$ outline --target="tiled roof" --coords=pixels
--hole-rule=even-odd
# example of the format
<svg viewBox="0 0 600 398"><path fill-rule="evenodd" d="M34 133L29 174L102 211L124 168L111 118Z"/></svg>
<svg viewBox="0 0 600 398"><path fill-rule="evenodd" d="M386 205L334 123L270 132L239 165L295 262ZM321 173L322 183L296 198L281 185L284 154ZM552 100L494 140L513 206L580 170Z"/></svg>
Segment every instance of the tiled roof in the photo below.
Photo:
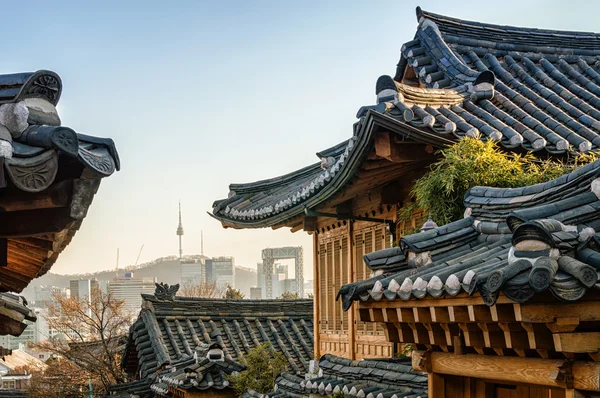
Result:
<svg viewBox="0 0 600 398"><path fill-rule="evenodd" d="M0 292L7 291L21 292L34 277L39 277L47 272L78 230L102 178L110 175L121 166L114 142L110 139L94 137L79 133L62 125L56 107L62 93L62 83L57 73L42 70L34 73L0 75L0 187L2 215L0 225L0 235L8 238L8 265L0 268Z"/></svg>
<svg viewBox="0 0 600 398"><path fill-rule="evenodd" d="M277 178L245 184L231 184L228 199L214 201L212 215L225 226L237 228L256 228L285 224L332 197L354 177L372 144L373 130L379 125L412 141L439 147L446 146L465 136L477 136L498 141L509 150L539 152L542 156L572 152L586 152L600 148L600 35L592 33L567 32L500 26L459 20L426 12L417 8L418 23L415 38L403 45L395 76L381 76L376 83L377 105L361 107L358 112L359 122L355 124L351 139L319 154L321 162Z"/></svg>
<svg viewBox="0 0 600 398"><path fill-rule="evenodd" d="M353 174L349 171L356 167L357 158L361 156L362 148L355 148L359 138L354 135L351 139L317 154L322 161L286 175L271 179L247 184L231 184L228 198L214 202L212 216L218 219L224 219L231 220L231 225L246 224L260 226L266 222L273 223L302 214L306 206L310 206L320 201L329 194L333 193Z"/></svg>
<svg viewBox="0 0 600 398"><path fill-rule="evenodd" d="M245 367L227 358L222 358L223 347L218 344L207 344L201 343L194 349L194 355L172 363L159 372L149 375L139 380L112 386L108 389L107 397L132 397L137 395L141 398L150 397L171 397L171 389L198 390L216 389L220 390L229 387L230 383L227 377L235 372L243 371ZM217 359L212 357L217 353Z"/></svg>
<svg viewBox="0 0 600 398"><path fill-rule="evenodd" d="M153 376L130 382L110 386L109 391L105 395L105 397L118 398L154 398L155 396L151 389L151 386L154 380Z"/></svg>
<svg viewBox="0 0 600 398"><path fill-rule="evenodd" d="M295 373L307 372L313 353L313 300L234 300L175 297L171 299L159 299L153 295L142 295L144 300L139 317L130 330L128 343L122 364L131 374L136 373L140 379L152 378L151 388L156 393L167 391L169 386L186 389L194 388L200 390L211 388L221 389L230 386L225 375L244 369L237 359L259 344L266 343L270 350L282 353L288 362L288 370ZM216 360L210 356L213 349L222 350L222 356Z"/></svg>
<svg viewBox="0 0 600 398"><path fill-rule="evenodd" d="M355 361L327 354L319 362L318 375L308 378L301 377L285 373L278 377L274 391L265 395L251 391L245 392L244 397L264 398L287 397L293 398L306 397L315 394L325 396L340 392L347 396L362 398L374 398L427 397L427 374L412 369L410 360L396 359L380 359Z"/></svg>
<svg viewBox="0 0 600 398"><path fill-rule="evenodd" d="M43 370L47 367L45 363L37 358L19 349L13 350L11 354L6 356L2 359L0 359L0 363L5 366L12 370L20 367L27 366L35 367L41 370Z"/></svg>
<svg viewBox="0 0 600 398"><path fill-rule="evenodd" d="M500 292L515 302L521 303L531 299L536 293L548 290L561 301L576 301L583 297L587 291L598 287L598 273L600 267L600 224L600 159L553 181L526 187L505 189L484 187L474 187L467 192L465 199L466 210L464 219L428 231L402 237L399 248L390 249L365 256L365 262L372 267L376 261L380 275L368 280L342 286L338 295L342 297L343 307L347 310L354 300L389 300L458 295L461 291L469 295L479 292L487 305L494 305Z"/></svg>
<svg viewBox="0 0 600 398"><path fill-rule="evenodd" d="M498 140L507 148L522 148L532 151L545 150L553 154L568 151L585 152L600 147L600 35L595 33L570 32L501 26L461 20L426 12L417 7L418 28L414 39L403 45L395 79L381 77L378 92L381 102L385 103L384 112L405 123L434 132L440 136L457 138L479 134L484 138Z"/></svg>
<svg viewBox="0 0 600 398"><path fill-rule="evenodd" d="M29 396L29 394L27 390L26 390L4 389L0 388L0 398L25 398Z"/></svg>

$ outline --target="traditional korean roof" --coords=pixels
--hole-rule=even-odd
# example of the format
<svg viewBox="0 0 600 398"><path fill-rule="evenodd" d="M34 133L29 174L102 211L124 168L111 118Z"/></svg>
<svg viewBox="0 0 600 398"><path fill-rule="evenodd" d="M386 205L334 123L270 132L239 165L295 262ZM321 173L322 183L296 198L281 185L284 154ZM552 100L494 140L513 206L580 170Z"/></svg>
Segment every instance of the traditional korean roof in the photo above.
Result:
<svg viewBox="0 0 600 398"><path fill-rule="evenodd" d="M62 125L56 107L62 91L62 84L58 75L49 71L0 75L0 228L0 261L8 264L0 264L0 292L7 291L20 292L33 279L47 272L78 230L102 178L110 175L121 166L114 142L110 139L94 137L79 133Z"/></svg>
<svg viewBox="0 0 600 398"><path fill-rule="evenodd" d="M6 356L2 359L0 359L0 364L6 367L11 370L14 370L20 367L27 366L34 367L40 370L44 370L48 367L44 362L20 349L16 349L18 350L13 350L11 354Z"/></svg>
<svg viewBox="0 0 600 398"><path fill-rule="evenodd" d="M600 161L595 161L569 174L548 182L520 188L472 187L465 195L466 218L428 231L403 237L399 246L365 256L365 264L374 269L376 276L368 280L342 286L338 294L346 311L355 300L389 300L449 296L480 293L486 305L493 305L501 292L514 302L521 303L530 299L537 293L549 291L561 301L576 301L582 298L588 290L600 287L598 276L600 268L600 225Z"/></svg>
<svg viewBox="0 0 600 398"><path fill-rule="evenodd" d="M285 397L296 398L317 395L325 396L337 393L343 393L343 395L361 398L374 398L427 397L427 384L428 378L426 373L413 370L410 359L396 359L392 358L355 361L328 354L320 358L318 374L309 379L286 373L280 375L277 379L274 391L265 395L250 391L244 393L243 397L266 398Z"/></svg>
<svg viewBox="0 0 600 398"><path fill-rule="evenodd" d="M244 366L227 358L223 358L223 347L218 344L207 344L201 343L194 349L194 355L175 362L165 367L165 369L141 379L127 383L111 386L106 396L115 397L131 397L135 396L146 397L171 397L174 389L183 390L202 390L214 389L221 390L231 386L227 377L235 372L245 370Z"/></svg>
<svg viewBox="0 0 600 398"><path fill-rule="evenodd" d="M118 398L154 398L155 396L151 389L152 384L154 381L154 377L145 378L126 383L118 384L110 386L109 390L105 395L105 397Z"/></svg>
<svg viewBox="0 0 600 398"><path fill-rule="evenodd" d="M36 316L34 311L27 307L27 301L21 296L10 293L0 293L0 335L4 335L9 334L15 336L19 336L24 331L27 326L26 321L36 322Z"/></svg>
<svg viewBox="0 0 600 398"><path fill-rule="evenodd" d="M225 375L245 369L237 360L250 350L265 342L271 350L282 353L288 362L288 370L294 373L306 372L313 355L313 301L304 299L292 300L235 300L174 297L176 289L159 288L156 295L143 295L142 311L130 330L128 343L122 364L123 368L141 380L151 378L150 386L155 395L173 388L201 390L211 388L219 389L230 387Z"/></svg>
<svg viewBox="0 0 600 398"><path fill-rule="evenodd" d="M527 150L560 153L567 151L586 152L600 147L600 35L595 33L570 32L503 26L461 20L424 11L417 7L418 28L414 39L404 44L395 77L380 77L378 89L379 102L386 104L384 112L399 120L420 128L425 128L439 136L459 138L479 134L485 139L496 140L509 149L522 147Z"/></svg>
<svg viewBox="0 0 600 398"><path fill-rule="evenodd" d="M465 136L476 136L497 141L508 150L537 152L542 156L572 152L583 153L600 148L600 35L593 33L567 32L493 25L456 19L427 12L417 8L418 25L415 38L403 45L395 76L381 76L376 83L377 105L360 107L351 139L318 154L321 162L276 178L245 184L231 184L228 199L214 201L212 215L226 227L243 228L258 228L284 224L332 197L354 177L372 144L374 131L380 127L399 135L405 140L430 145L437 148L448 145Z"/></svg>
<svg viewBox="0 0 600 398"><path fill-rule="evenodd" d="M6 389L0 388L0 398L26 398L29 396L29 392L26 390Z"/></svg>

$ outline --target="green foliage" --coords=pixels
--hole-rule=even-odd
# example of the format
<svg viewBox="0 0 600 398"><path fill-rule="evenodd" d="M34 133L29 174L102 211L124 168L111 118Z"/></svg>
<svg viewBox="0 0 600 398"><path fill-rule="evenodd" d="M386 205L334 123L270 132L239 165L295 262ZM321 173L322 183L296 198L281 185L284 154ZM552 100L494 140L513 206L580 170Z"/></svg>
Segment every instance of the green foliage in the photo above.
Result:
<svg viewBox="0 0 600 398"><path fill-rule="evenodd" d="M245 295L238 289L233 288L232 286L228 285L224 295L225 300L226 299L244 299Z"/></svg>
<svg viewBox="0 0 600 398"><path fill-rule="evenodd" d="M229 376L228 380L233 383L233 387L240 398L245 390L253 390L263 394L273 391L276 379L279 374L286 370L287 362L282 354L271 350L267 344L264 343L251 350L245 355L239 358L240 363L246 367L246 370Z"/></svg>
<svg viewBox="0 0 600 398"><path fill-rule="evenodd" d="M414 346L411 344L402 344L400 348L400 350L397 355L398 358L407 358L412 356L412 351L414 350Z"/></svg>
<svg viewBox="0 0 600 398"><path fill-rule="evenodd" d="M330 395L331 398L344 398L348 397L344 394L344 392L340 390L335 392Z"/></svg>
<svg viewBox="0 0 600 398"><path fill-rule="evenodd" d="M424 209L429 212L439 226L462 218L464 210L463 200L465 192L470 188L476 186L488 186L505 188L525 186L548 181L570 172L577 168L598 158L598 153L580 155L566 162L545 160L541 161L530 154L524 155L507 154L501 150L496 142L489 140L484 142L477 138L464 138L451 147L441 151L443 158L432 166L430 171L417 181L412 192L416 207ZM410 213L412 209L406 208L406 214Z"/></svg>

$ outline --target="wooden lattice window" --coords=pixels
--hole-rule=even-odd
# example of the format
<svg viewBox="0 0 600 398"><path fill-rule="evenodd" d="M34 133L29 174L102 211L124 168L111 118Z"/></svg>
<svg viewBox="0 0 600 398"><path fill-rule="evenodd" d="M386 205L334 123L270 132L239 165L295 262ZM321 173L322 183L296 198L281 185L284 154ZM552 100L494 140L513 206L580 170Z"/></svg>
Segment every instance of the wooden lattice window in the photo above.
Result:
<svg viewBox="0 0 600 398"><path fill-rule="evenodd" d="M335 328L334 302L335 296L334 288L333 269L333 243L330 239L326 243L326 260L325 262L327 278L327 285L326 287L327 295L325 303L326 303L327 315L327 331L332 332Z"/></svg>
<svg viewBox="0 0 600 398"><path fill-rule="evenodd" d="M325 333L327 326L327 314L325 308L327 293L326 266L326 247L323 241L320 241L319 244L318 262L319 275L320 277L318 282L320 286L319 292L320 292L319 298L320 314L320 329L319 327L320 333Z"/></svg>
<svg viewBox="0 0 600 398"><path fill-rule="evenodd" d="M344 235L341 240L341 283L346 284L350 282L349 272L348 253L349 255L348 239L346 235ZM348 328L348 312L342 312L341 317L342 315L342 331L347 334ZM341 309L341 303L337 302L336 306Z"/></svg>

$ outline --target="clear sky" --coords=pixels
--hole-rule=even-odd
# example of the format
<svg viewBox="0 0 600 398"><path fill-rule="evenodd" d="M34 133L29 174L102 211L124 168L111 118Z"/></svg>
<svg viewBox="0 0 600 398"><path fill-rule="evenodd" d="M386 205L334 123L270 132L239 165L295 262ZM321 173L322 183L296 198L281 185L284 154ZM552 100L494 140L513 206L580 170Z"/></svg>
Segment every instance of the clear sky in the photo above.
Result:
<svg viewBox="0 0 600 398"><path fill-rule="evenodd" d="M3 6L3 34L1 73L51 69L62 77L64 89L58 109L64 125L86 134L112 137L117 143L123 170L104 180L82 228L51 270L61 273L90 272L115 266L116 249L120 247L121 267L134 262L141 244L145 245L139 262L177 253L177 202L181 198L184 221L184 253L200 253L200 231L204 230L205 254L212 256L235 255L237 265L256 266L262 248L289 245L305 246L306 279L312 278L312 240L303 232L292 234L287 230L226 230L206 214L215 199L227 197L229 182L247 182L279 175L317 161L315 153L350 137L357 108L375 101L374 87L377 76L394 73L401 45L413 38L416 26L415 7L456 17L502 24L600 32L597 20L600 2L526 1L481 2L411 1L147 1L62 2L52 1L6 2Z"/></svg>

